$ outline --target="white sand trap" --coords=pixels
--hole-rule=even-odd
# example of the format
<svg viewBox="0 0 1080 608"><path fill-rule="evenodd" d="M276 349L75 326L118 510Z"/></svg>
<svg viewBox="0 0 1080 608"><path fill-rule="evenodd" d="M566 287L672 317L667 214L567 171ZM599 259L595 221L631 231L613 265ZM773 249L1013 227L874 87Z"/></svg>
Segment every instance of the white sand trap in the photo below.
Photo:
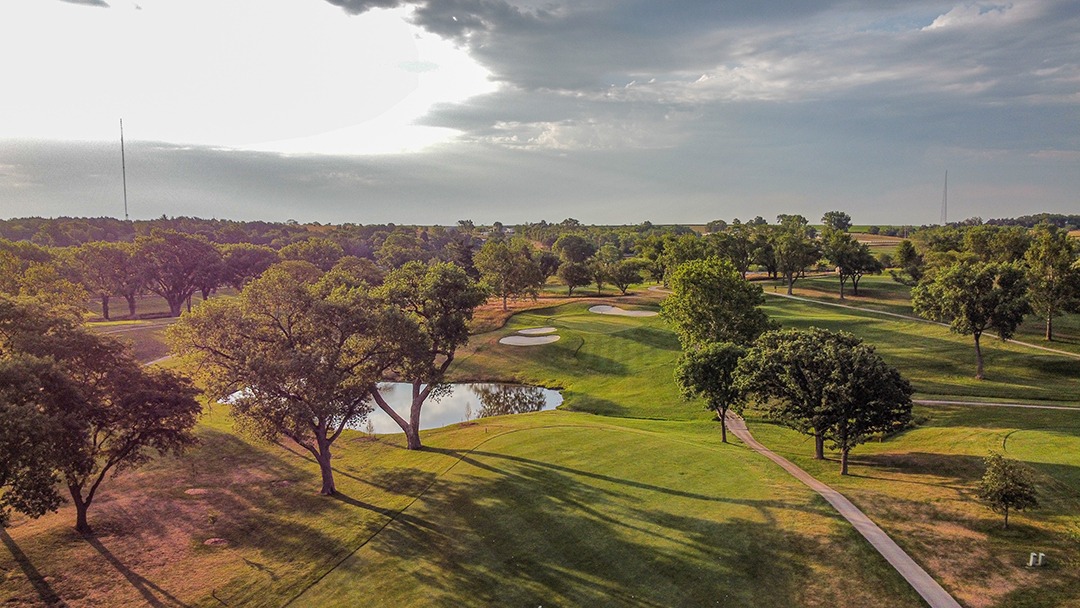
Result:
<svg viewBox="0 0 1080 608"><path fill-rule="evenodd" d="M617 307L606 305L597 305L588 309L592 313L635 317L650 317L657 316L658 312L654 311L638 310L625 310Z"/></svg>
<svg viewBox="0 0 1080 608"><path fill-rule="evenodd" d="M550 334L556 332L558 328L552 327L541 327L539 328L534 328L518 330L517 334L518 333L524 335L539 335Z"/></svg>
<svg viewBox="0 0 1080 608"><path fill-rule="evenodd" d="M560 336L556 335L538 336L528 336L514 335L505 337L499 340L499 343L516 346L533 346L551 343L559 340Z"/></svg>

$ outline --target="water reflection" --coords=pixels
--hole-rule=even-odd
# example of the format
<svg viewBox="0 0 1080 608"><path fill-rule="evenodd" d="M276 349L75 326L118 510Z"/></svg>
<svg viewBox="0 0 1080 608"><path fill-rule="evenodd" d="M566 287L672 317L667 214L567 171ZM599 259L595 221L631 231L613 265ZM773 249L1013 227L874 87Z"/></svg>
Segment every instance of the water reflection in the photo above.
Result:
<svg viewBox="0 0 1080 608"><path fill-rule="evenodd" d="M424 405L421 417L421 429L437 428L476 418L507 414L525 413L551 409L562 403L562 395L557 391L533 386L492 383L463 383L450 385L448 390L436 401L433 395ZM388 383L380 386L381 393L389 405L400 415L407 419L411 400L411 385L402 383ZM369 420L374 432L380 434L401 432L400 427L384 412L377 407L368 416L368 420L355 426L356 430L367 430Z"/></svg>

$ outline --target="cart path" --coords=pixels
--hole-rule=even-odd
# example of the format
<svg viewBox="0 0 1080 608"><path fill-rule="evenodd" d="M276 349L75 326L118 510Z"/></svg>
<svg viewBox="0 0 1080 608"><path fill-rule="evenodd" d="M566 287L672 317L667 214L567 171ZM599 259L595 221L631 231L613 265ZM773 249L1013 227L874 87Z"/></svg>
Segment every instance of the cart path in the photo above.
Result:
<svg viewBox="0 0 1080 608"><path fill-rule="evenodd" d="M953 405L964 406L977 406L1032 409L1067 410L1080 411L1080 406L1048 405L1017 403L987 402L945 400L928 400L914 399L913 403L929 406L949 406Z"/></svg>
<svg viewBox="0 0 1080 608"><path fill-rule="evenodd" d="M847 309L862 312L893 317L909 321L913 321L949 327L948 324L929 320L914 316L886 311L882 311L834 302L823 301L799 296L763 291L765 295L784 298L808 303ZM1073 358L1080 359L1080 354L1016 340L1008 340L1008 342L1019 345ZM1001 340L996 335L984 334L992 337Z"/></svg>
<svg viewBox="0 0 1080 608"><path fill-rule="evenodd" d="M799 467L765 447L752 437L743 419L729 413L727 420L728 429L749 447L773 461L794 477L818 493L838 511L896 570L932 608L961 608L960 604L881 529L843 495L815 478Z"/></svg>

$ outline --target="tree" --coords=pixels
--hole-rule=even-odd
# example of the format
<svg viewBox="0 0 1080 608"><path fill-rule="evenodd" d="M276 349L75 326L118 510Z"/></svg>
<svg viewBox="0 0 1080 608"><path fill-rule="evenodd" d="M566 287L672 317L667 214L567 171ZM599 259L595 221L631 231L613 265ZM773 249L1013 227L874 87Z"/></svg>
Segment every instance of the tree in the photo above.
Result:
<svg viewBox="0 0 1080 608"><path fill-rule="evenodd" d="M221 278L223 282L237 290L241 290L251 281L257 278L271 266L281 260L278 252L271 248L266 246L247 243L239 243L222 246L223 264Z"/></svg>
<svg viewBox="0 0 1080 608"><path fill-rule="evenodd" d="M1010 510L1020 511L1038 507L1038 501L1033 476L1029 469L1016 460L1006 458L995 452L991 452L984 460L986 470L979 484L978 491L979 498L987 503L991 510L1004 516L1003 527L1007 530Z"/></svg>
<svg viewBox="0 0 1080 608"><path fill-rule="evenodd" d="M948 323L954 333L973 336L976 356L976 379L984 379L984 368L980 340L985 331L993 329L1002 340L1010 339L1023 319L1031 310L1027 297L1027 283L1024 271L1013 263L961 262L940 270L926 277L912 291L913 308L915 313L925 318Z"/></svg>
<svg viewBox="0 0 1080 608"><path fill-rule="evenodd" d="M812 239L812 235L806 219L799 215L782 215L777 217L781 225L771 233L771 241L778 271L783 277L787 286L787 294L792 295L794 282L803 275L805 269L817 262L822 254Z"/></svg>
<svg viewBox="0 0 1080 608"><path fill-rule="evenodd" d="M891 432L904 427L910 419L912 387L895 369L885 363L871 346L863 344L851 334L812 328L808 330L776 330L763 334L740 361L734 375L736 388L763 401L771 400L770 416L799 431L815 437L815 459L824 459L824 442L829 439L841 453L841 474L847 474L847 463L850 450L873 434Z"/></svg>
<svg viewBox="0 0 1080 608"><path fill-rule="evenodd" d="M697 346L718 342L733 342L737 344L748 344L772 326L767 316L759 307L764 303L764 296L760 287L746 281L729 261L716 258L695 260L679 266L671 275L672 294L661 303L661 314L673 327L685 351Z"/></svg>
<svg viewBox="0 0 1080 608"><path fill-rule="evenodd" d="M136 255L145 270L148 288L166 300L172 316L179 316L183 305L204 282L208 268L217 267L222 257L215 247L203 238L168 230L155 230L147 237L139 237L136 241Z"/></svg>
<svg viewBox="0 0 1080 608"><path fill-rule="evenodd" d="M396 354L388 360L383 370L413 386L409 417L407 421L390 407L375 384L369 386L371 396L379 407L393 419L406 434L407 449L414 450L422 447L419 435L422 406L430 395L443 390L446 371L454 360L457 349L468 342L470 322L475 308L485 301L487 292L471 280L460 267L447 263L437 263L427 266L419 262L411 262L388 274L383 286L377 292L390 308L397 325L386 340Z"/></svg>
<svg viewBox="0 0 1080 608"><path fill-rule="evenodd" d="M515 239L509 242L503 239L493 239L486 242L474 258L474 262L484 282L493 293L502 299L503 311L507 310L508 298L529 295L537 297L542 281L541 269L535 259L532 245L523 239Z"/></svg>
<svg viewBox="0 0 1080 608"><path fill-rule="evenodd" d="M167 370L143 368L119 341L90 332L69 319L32 302L0 300L0 356L12 371L12 365L39 366L32 380L24 372L22 380L38 387L34 400L39 412L50 418L60 434L54 437L47 470L39 469L36 476L15 483L14 491L19 494L29 487L37 499L29 514L34 515L58 504L59 496L49 496L39 483L50 476L61 479L76 506L76 529L85 534L90 532L86 514L107 474L138 466L150 459L150 452L179 453L197 441L191 431L202 408L194 398L197 392L187 381ZM6 410L13 403L7 400L2 405Z"/></svg>
<svg viewBox="0 0 1080 608"><path fill-rule="evenodd" d="M87 290L99 296L101 302L102 316L105 320L110 320L109 300L111 295L118 293L121 289L121 276L130 259L121 243L97 242L88 242L74 249L71 258Z"/></svg>
<svg viewBox="0 0 1080 608"><path fill-rule="evenodd" d="M829 211L824 214L821 220L823 225L827 228L842 232L847 232L851 227L851 216L845 212L839 211Z"/></svg>
<svg viewBox="0 0 1080 608"><path fill-rule="evenodd" d="M587 264L591 277L592 282L596 284L597 288L597 296L601 295L604 283L609 281L616 267L621 260L621 255L616 247L610 244L605 244L589 259Z"/></svg>
<svg viewBox="0 0 1080 608"><path fill-rule="evenodd" d="M913 244L910 240L905 239L897 246L894 257L894 263L901 268L901 272L889 271L895 281L910 286L915 286L924 275L924 268L925 264L922 256L918 253Z"/></svg>
<svg viewBox="0 0 1080 608"><path fill-rule="evenodd" d="M587 285L591 282L592 278L589 267L585 264L581 263L566 261L560 265L557 273L559 278L568 286L568 296L572 295L574 288Z"/></svg>
<svg viewBox="0 0 1080 608"><path fill-rule="evenodd" d="M705 399L707 409L715 412L721 424L722 442L727 443L726 428L726 414L732 407L736 413L741 413L742 405L742 392L735 388L733 375L739 360L746 352L744 347L728 342L716 342L686 351L681 356L674 372L675 379L685 399L700 397Z"/></svg>
<svg viewBox="0 0 1080 608"><path fill-rule="evenodd" d="M628 288L633 284L642 282L640 260L621 260L609 268L609 273L608 278L615 287L619 289L622 295L626 295Z"/></svg>
<svg viewBox="0 0 1080 608"><path fill-rule="evenodd" d="M84 407L83 398L69 378L64 375L56 361L13 352L5 348L0 355L0 526L4 525L11 509L36 518L58 508L63 500L56 489L60 482L55 466L72 458L65 451L72 443L66 440L77 433L79 422L71 415Z"/></svg>
<svg viewBox="0 0 1080 608"><path fill-rule="evenodd" d="M752 227L735 220L727 231L710 235L711 244L719 257L724 257L730 260L744 278L754 260L757 248L755 242Z"/></svg>
<svg viewBox="0 0 1080 608"><path fill-rule="evenodd" d="M73 318L82 318L85 312L84 307L89 295L83 286L70 280L62 274L54 263L35 263L30 264L18 280L20 296L35 299Z"/></svg>
<svg viewBox="0 0 1080 608"><path fill-rule="evenodd" d="M541 284L546 283L549 278L557 274L560 263L559 257L554 253L550 251L540 251L536 257L537 262L542 279Z"/></svg>
<svg viewBox="0 0 1080 608"><path fill-rule="evenodd" d="M1045 341L1053 340L1053 318L1065 312L1074 312L1080 310L1080 268L1076 265L1077 247L1065 231L1046 223L1041 223L1032 231L1031 244L1025 255L1029 285L1029 293L1032 306L1045 320Z"/></svg>
<svg viewBox="0 0 1080 608"><path fill-rule="evenodd" d="M568 233L559 237L552 246L552 251L556 253L565 262L569 262L581 264L587 261L596 251L596 247L584 237L578 234Z"/></svg>
<svg viewBox="0 0 1080 608"><path fill-rule="evenodd" d="M325 274L308 262L293 261L276 264L246 286L237 298L210 300L169 328L168 339L175 352L194 358L211 396L221 401L231 397L232 411L240 430L270 442L286 437L311 453L319 465L322 479L321 494L336 494L331 463L331 446L347 426L360 422L371 409L365 400L398 346L388 335L405 325L364 286L346 286L339 275Z"/></svg>
<svg viewBox="0 0 1080 608"><path fill-rule="evenodd" d="M375 255L376 259L383 268L387 270L401 267L412 261L426 261L431 257L430 252L426 251L423 244L414 232L399 229L391 233L378 248Z"/></svg>
<svg viewBox="0 0 1080 608"><path fill-rule="evenodd" d="M280 250L280 258L286 260L305 261L314 265L322 271L328 271L345 255L344 250L337 242L325 238L313 237L287 245Z"/></svg>
<svg viewBox="0 0 1080 608"><path fill-rule="evenodd" d="M882 264L870 251L866 244L859 243L849 234L830 227L825 229L822 238L822 254L835 266L840 279L840 300L845 298L844 290L846 282L851 279L854 292L857 296L858 283L862 276L868 273L880 273L882 269Z"/></svg>
<svg viewBox="0 0 1080 608"><path fill-rule="evenodd" d="M706 225L706 231L709 233L718 233L724 231L727 227L727 221L720 219L710 221Z"/></svg>

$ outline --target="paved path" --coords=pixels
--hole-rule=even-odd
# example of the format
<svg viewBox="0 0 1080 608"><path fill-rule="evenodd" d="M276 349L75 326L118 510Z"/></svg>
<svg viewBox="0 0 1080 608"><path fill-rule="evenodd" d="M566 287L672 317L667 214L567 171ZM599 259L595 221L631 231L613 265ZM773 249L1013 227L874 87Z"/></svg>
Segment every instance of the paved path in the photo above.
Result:
<svg viewBox="0 0 1080 608"><path fill-rule="evenodd" d="M729 414L727 422L730 431L750 447L776 463L797 479L821 495L896 569L932 608L961 608L960 604L947 592L879 527L839 492L819 481L797 466L763 446L752 437L743 419Z"/></svg>
<svg viewBox="0 0 1080 608"><path fill-rule="evenodd" d="M938 405L984 406L991 407L1019 408L1026 409L1072 410L1075 411L1080 411L1080 406L1039 405L1035 404L1007 403L964 401L940 400L919 400L917 399L912 401L917 404L933 406Z"/></svg>
<svg viewBox="0 0 1080 608"><path fill-rule="evenodd" d="M820 305L848 309L861 312L889 316L911 321L933 324L949 328L948 324L929 320L914 316L897 313L866 308L833 302L824 301L792 295L763 291L767 295ZM1065 356L1080 359L1080 354L1016 340L1009 340L1009 342L1027 347ZM995 335L985 334L992 337L997 338Z"/></svg>

